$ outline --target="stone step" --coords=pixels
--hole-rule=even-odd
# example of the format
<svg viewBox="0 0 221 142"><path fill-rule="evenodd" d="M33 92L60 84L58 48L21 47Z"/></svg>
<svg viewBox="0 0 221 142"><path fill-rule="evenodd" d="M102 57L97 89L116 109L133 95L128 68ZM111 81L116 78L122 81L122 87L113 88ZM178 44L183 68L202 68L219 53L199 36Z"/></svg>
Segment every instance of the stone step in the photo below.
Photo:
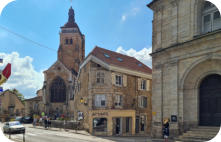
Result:
<svg viewBox="0 0 221 142"><path fill-rule="evenodd" d="M206 132L202 131L188 131L185 133L192 134L196 134L207 135L207 134L211 135L209 134L213 135L217 135L219 133L217 132L212 132L210 131Z"/></svg>
<svg viewBox="0 0 221 142"><path fill-rule="evenodd" d="M193 128L189 130L194 131L204 131L209 132L207 131L215 132L219 132L219 130L220 128L215 127L213 128Z"/></svg>
<svg viewBox="0 0 221 142"><path fill-rule="evenodd" d="M197 139L185 138L181 138L183 139L177 138L179 139L175 139L174 138L175 142L204 142L208 140L201 140Z"/></svg>
<svg viewBox="0 0 221 142"><path fill-rule="evenodd" d="M204 134L197 133L193 134L195 133L184 133L183 136L196 136L201 137L199 136L203 137L207 137L212 138L216 136L216 133L215 135L213 134L209 134L209 133L202 135Z"/></svg>

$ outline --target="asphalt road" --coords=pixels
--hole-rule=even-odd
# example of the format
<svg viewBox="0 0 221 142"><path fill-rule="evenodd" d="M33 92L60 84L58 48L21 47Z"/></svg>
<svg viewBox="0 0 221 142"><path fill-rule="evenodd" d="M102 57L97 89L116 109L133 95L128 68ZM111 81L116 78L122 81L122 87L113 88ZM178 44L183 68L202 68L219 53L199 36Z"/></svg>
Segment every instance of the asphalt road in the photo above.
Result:
<svg viewBox="0 0 221 142"><path fill-rule="evenodd" d="M63 130L46 130L42 128L32 128L31 125L25 125L26 129L25 138L25 142L151 142L151 140L147 138L137 137L99 137L88 135L77 134L72 132L67 132L62 129ZM11 140L15 141L16 142L23 142L23 134L17 134L15 135L11 135ZM2 129L2 124L0 124L0 125ZM6 137L8 137L8 134L6 134Z"/></svg>

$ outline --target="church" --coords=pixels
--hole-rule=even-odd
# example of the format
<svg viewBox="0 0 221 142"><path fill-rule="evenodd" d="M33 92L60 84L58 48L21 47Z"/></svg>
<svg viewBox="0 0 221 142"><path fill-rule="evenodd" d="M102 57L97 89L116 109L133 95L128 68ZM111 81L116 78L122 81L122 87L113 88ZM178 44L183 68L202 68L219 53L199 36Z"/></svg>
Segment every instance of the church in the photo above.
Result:
<svg viewBox="0 0 221 142"><path fill-rule="evenodd" d="M220 126L221 122L221 20L220 13L215 5L207 1L201 0L154 0L146 6L154 11L153 21L152 58L153 62L152 77L153 84L152 93L152 109L153 113L152 120L152 137L162 137L162 123L165 118L170 118L170 136L176 136L194 128L209 128L213 129Z"/></svg>
<svg viewBox="0 0 221 142"><path fill-rule="evenodd" d="M44 82L42 90L43 94L43 101L46 115L53 115L58 116L62 114L66 116L71 117L68 111L68 104L69 100L74 98L74 91L76 78L78 74L79 66L85 58L85 36L81 32L75 20L75 15L74 11L71 6L68 15L68 21L65 25L61 27L60 34L60 44L58 50L57 56L57 60L48 70L44 71Z"/></svg>

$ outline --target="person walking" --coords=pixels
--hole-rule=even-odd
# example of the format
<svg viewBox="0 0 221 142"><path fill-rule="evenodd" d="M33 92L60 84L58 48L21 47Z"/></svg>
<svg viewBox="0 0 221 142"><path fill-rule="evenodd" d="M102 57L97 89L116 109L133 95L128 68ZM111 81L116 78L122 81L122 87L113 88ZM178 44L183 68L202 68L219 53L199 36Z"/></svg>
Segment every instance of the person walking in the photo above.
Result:
<svg viewBox="0 0 221 142"><path fill-rule="evenodd" d="M165 142L168 142L169 132L169 119L168 118L164 120L163 125L163 135Z"/></svg>
<svg viewBox="0 0 221 142"><path fill-rule="evenodd" d="M45 129L47 129L48 125L47 115L46 117L45 115L44 121Z"/></svg>

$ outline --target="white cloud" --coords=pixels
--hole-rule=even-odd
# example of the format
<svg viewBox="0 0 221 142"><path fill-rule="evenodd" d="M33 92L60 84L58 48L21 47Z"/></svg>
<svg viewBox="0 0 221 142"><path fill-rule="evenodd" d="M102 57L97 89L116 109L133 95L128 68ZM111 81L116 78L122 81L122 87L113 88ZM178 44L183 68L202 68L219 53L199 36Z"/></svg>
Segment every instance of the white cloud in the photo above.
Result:
<svg viewBox="0 0 221 142"><path fill-rule="evenodd" d="M136 16L140 11L140 9L141 8L135 7L131 9L123 14L122 13L121 20L122 22L126 21L127 18L132 16Z"/></svg>
<svg viewBox="0 0 221 142"><path fill-rule="evenodd" d="M126 15L122 15L121 20L124 21L126 20Z"/></svg>
<svg viewBox="0 0 221 142"><path fill-rule="evenodd" d="M150 67L152 67L152 58L149 54L152 52L152 48L143 48L142 50L138 51L135 50L131 48L132 49L126 50L121 46L119 46L116 51L116 52L127 55L133 57L134 57L138 60Z"/></svg>
<svg viewBox="0 0 221 142"><path fill-rule="evenodd" d="M3 64L0 64L0 69L3 69L6 65L7 63L11 63L12 65L12 73L10 77L6 83L4 84L3 85L4 90L8 89L12 89L16 88L18 90L27 98L35 96L36 91L42 87L44 77L43 76L43 70L39 72L35 70L32 64L33 59L32 58L28 56L24 57L20 57L19 53L15 52L10 53L12 54L0 53L0 58L3 58Z"/></svg>

